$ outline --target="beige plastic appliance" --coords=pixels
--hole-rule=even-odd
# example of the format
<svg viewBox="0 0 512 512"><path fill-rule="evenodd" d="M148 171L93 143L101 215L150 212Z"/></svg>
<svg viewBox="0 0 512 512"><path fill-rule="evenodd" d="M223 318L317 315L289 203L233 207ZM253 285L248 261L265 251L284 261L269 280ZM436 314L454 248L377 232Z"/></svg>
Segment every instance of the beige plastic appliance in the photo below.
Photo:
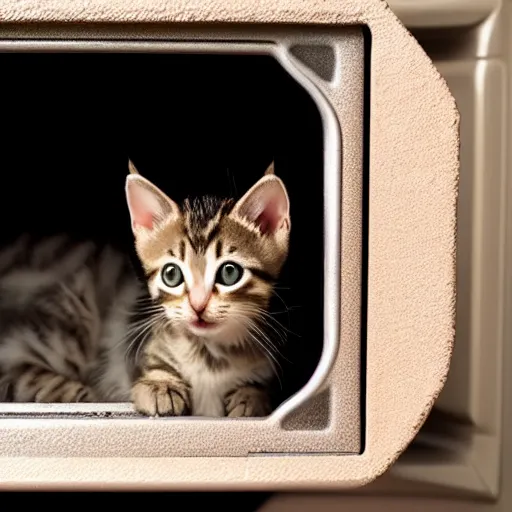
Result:
<svg viewBox="0 0 512 512"><path fill-rule="evenodd" d="M231 489L350 488L364 485L383 473L409 444L424 421L445 382L452 352L455 310L455 238L459 153L459 115L446 84L425 53L381 0L243 2L238 0L190 1L185 4L156 1L92 0L80 7L76 2L5 1L0 3L0 52L140 52L265 54L273 56L289 74L307 90L321 113L324 132L324 298L324 344L320 363L305 387L281 405L269 418L254 420L150 419L133 416L129 404L55 405L3 404L0 410L0 488L50 488Z"/></svg>
<svg viewBox="0 0 512 512"><path fill-rule="evenodd" d="M461 159L458 210L457 265L457 313L455 346L447 382L434 407L434 412L410 446L384 476L350 496L338 494L307 496L274 496L261 510L267 512L349 510L353 512L375 512L386 508L393 511L506 512L512 510L512 421L512 303L511 200L511 114L512 2L508 0L452 0L444 2L391 0L389 6L417 39L446 80L457 103L461 118Z"/></svg>

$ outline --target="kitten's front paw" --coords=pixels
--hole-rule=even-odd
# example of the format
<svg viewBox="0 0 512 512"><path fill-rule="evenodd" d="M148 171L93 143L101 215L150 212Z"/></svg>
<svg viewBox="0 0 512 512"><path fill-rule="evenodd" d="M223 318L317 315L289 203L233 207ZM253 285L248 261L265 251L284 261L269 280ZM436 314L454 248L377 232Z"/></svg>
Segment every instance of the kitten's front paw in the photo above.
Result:
<svg viewBox="0 0 512 512"><path fill-rule="evenodd" d="M243 417L260 417L267 416L271 411L270 405L267 394L258 388L251 386L244 386L228 394L225 399L225 404L227 416L232 418Z"/></svg>
<svg viewBox="0 0 512 512"><path fill-rule="evenodd" d="M132 393L132 399L136 410L140 413L149 416L182 416L188 413L188 409L187 400L181 392L175 389L172 384L164 381L141 380L133 386Z"/></svg>

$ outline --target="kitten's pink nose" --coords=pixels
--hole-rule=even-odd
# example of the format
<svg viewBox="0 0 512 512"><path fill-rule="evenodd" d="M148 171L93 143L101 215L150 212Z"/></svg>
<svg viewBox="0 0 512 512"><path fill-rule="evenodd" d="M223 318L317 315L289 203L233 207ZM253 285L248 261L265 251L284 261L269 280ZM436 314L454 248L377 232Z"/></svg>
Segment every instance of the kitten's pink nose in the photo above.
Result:
<svg viewBox="0 0 512 512"><path fill-rule="evenodd" d="M206 291L203 287L199 286L195 286L189 290L189 301L191 306L198 315L204 312L210 298L210 293Z"/></svg>

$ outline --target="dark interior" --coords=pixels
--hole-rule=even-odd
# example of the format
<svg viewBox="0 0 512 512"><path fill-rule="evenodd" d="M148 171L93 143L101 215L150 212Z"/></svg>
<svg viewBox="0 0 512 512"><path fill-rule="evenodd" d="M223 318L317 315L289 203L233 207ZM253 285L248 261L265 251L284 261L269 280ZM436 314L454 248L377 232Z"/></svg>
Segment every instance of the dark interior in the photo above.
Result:
<svg viewBox="0 0 512 512"><path fill-rule="evenodd" d="M292 232L290 257L286 266L272 307L282 324L291 331L282 363L281 388L276 387L278 403L305 385L316 366L322 350L323 329L323 134L320 114L312 99L271 57L256 56L104 54L3 54L2 59L2 184L3 198L0 204L5 242L22 232L49 234L63 231L77 236L108 240L133 253L132 238L124 192L129 157L143 175L153 181L175 200L206 193L224 196L241 195L261 176L270 162L274 159L276 172L285 182L291 198Z"/></svg>

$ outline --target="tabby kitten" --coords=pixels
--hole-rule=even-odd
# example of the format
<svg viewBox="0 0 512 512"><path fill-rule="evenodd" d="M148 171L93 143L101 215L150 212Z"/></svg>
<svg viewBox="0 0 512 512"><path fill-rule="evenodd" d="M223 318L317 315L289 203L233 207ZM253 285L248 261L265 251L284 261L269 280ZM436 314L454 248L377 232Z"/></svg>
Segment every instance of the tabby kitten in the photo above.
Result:
<svg viewBox="0 0 512 512"><path fill-rule="evenodd" d="M149 292L159 309L151 314L151 334L142 349L141 373L131 389L135 410L145 415L173 416L190 415L216 417L265 416L271 412L267 386L274 373L274 361L267 328L272 319L267 310L275 282L287 257L290 228L289 199L284 185L270 166L263 177L238 201L205 197L186 201L180 206L132 168L126 182L126 192L136 250L146 273Z"/></svg>
<svg viewBox="0 0 512 512"><path fill-rule="evenodd" d="M108 246L100 246L90 242L77 242L63 235L40 240L24 236L0 252L0 401L54 403L61 402L125 402L130 400L130 392L135 372L135 350L128 350L140 340L136 323L129 327L134 309L146 309L150 300L144 288L138 281L127 257Z"/></svg>

